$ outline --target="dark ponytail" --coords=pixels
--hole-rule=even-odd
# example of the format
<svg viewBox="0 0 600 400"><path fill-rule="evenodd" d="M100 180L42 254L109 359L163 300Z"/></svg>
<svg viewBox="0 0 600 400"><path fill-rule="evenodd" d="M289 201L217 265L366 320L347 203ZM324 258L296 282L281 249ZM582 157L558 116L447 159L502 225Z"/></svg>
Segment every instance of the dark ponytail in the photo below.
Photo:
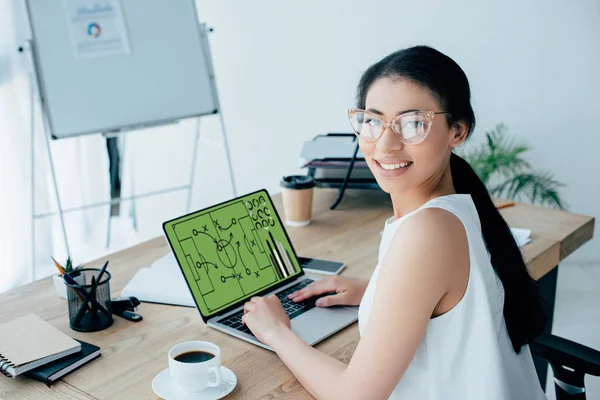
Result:
<svg viewBox="0 0 600 400"><path fill-rule="evenodd" d="M476 207L481 224L482 232L495 271L502 283L505 291L504 310L506 325L514 350L518 353L523 345L528 343L541 334L545 325L545 317L541 307L537 284L529 275L522 256L508 225L494 205L485 186L468 163L456 154L451 154L450 164L453 182L457 193L470 195Z"/></svg>
<svg viewBox="0 0 600 400"><path fill-rule="evenodd" d="M508 226L494 205L485 186L468 163L456 154L451 154L450 165L453 183L457 193L470 195L476 207L480 219L483 237L496 273L503 285L505 293L504 306L503 310L507 329L515 352L519 353L522 346L529 343L542 332L545 326L545 317L541 306L537 284L529 275L520 251ZM432 48L425 46L417 46L394 52L366 70L359 83L357 101L359 108L364 108L368 89L374 81L380 78L407 79L429 90L437 99L442 109L448 112L447 119L449 127L461 122L468 126L470 135L475 125L475 117L470 101L470 88L466 75L457 63L447 56Z"/></svg>

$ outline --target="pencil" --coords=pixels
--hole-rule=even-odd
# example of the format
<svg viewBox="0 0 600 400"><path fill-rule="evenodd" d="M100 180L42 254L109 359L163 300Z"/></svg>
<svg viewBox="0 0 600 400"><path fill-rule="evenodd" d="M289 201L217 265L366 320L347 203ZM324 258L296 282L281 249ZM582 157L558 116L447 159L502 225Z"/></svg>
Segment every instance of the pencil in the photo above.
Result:
<svg viewBox="0 0 600 400"><path fill-rule="evenodd" d="M509 202L502 204L498 206L497 207L498 210L514 206L517 204L513 201L514 202Z"/></svg>
<svg viewBox="0 0 600 400"><path fill-rule="evenodd" d="M70 285L79 285L72 277L65 273L63 276L64 280ZM69 286L69 288L73 290L73 291L79 299L79 300L83 302L84 300L79 290L72 286Z"/></svg>
<svg viewBox="0 0 600 400"><path fill-rule="evenodd" d="M64 268L52 257L51 257L57 269L58 269L61 276L64 276L65 272Z"/></svg>

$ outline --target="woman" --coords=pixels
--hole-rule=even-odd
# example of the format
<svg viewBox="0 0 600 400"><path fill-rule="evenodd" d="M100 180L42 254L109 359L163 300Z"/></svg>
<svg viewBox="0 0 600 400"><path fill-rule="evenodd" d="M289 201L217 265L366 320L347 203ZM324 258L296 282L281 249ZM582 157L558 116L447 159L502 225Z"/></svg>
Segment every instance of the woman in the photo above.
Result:
<svg viewBox="0 0 600 400"><path fill-rule="evenodd" d="M363 74L358 87L358 108L349 110L351 126L360 139L360 148L380 187L392 197L394 216L386 221L379 251L379 261L370 281L338 277L317 281L290 296L295 302L331 291L337 294L321 298L317 304L324 307L336 304L359 305L359 328L361 339L348 365L320 352L304 343L290 330L290 323L277 297L255 298L246 303L243 320L258 339L272 347L305 388L318 399L544 399L527 344L540 333L544 325L536 284L528 275L524 262L507 225L495 208L484 186L467 163L451 151L468 138L475 125L474 113L470 103L470 87L463 70L449 57L429 47L417 46L393 53L372 66Z"/></svg>

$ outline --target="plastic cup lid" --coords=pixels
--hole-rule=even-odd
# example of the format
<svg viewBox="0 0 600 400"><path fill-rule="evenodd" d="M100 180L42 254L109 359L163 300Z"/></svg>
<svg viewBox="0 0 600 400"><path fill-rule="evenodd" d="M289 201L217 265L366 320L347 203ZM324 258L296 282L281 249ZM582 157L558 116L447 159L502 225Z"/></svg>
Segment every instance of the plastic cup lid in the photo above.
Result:
<svg viewBox="0 0 600 400"><path fill-rule="evenodd" d="M281 182L281 186L288 189L307 189L315 187L316 183L314 178L310 176L304 175L293 175L291 176L284 176Z"/></svg>

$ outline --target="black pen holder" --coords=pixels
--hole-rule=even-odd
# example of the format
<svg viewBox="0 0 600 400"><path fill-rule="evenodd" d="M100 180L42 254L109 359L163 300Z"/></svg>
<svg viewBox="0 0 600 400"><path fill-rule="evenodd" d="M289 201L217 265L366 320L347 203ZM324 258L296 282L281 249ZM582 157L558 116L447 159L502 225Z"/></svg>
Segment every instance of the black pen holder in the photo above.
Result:
<svg viewBox="0 0 600 400"><path fill-rule="evenodd" d="M111 276L109 272L105 271L101 278L101 282L95 282L92 286L92 280L97 281L100 269L85 268L72 271L67 274L77 283L75 284L70 284L66 282L70 325L73 330L83 332L92 332L102 330L112 325L113 321L111 309L111 304L110 287L109 283Z"/></svg>

